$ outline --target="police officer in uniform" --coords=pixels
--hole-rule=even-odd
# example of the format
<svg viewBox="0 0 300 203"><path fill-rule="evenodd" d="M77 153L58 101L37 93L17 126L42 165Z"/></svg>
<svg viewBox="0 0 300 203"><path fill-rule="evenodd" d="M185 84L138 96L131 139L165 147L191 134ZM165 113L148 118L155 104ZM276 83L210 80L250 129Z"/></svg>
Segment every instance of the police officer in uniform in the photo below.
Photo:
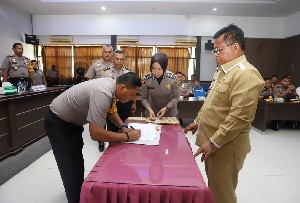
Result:
<svg viewBox="0 0 300 203"><path fill-rule="evenodd" d="M188 83L184 83L183 80L183 76L182 72L176 72L176 82L179 88L180 92L180 96L187 97L189 97L190 93L190 89L189 88Z"/></svg>
<svg viewBox="0 0 300 203"><path fill-rule="evenodd" d="M150 64L150 71L152 72L144 76L144 83L141 90L142 98L142 103L146 110L146 115L149 116L153 120L166 116L167 117L174 117L178 115L177 105L180 96L180 92L178 86L176 82L176 75L168 70L167 72L168 60L166 53L157 53L152 56Z"/></svg>
<svg viewBox="0 0 300 203"><path fill-rule="evenodd" d="M86 74L85 77L91 79L100 78L104 77L105 73L104 75L105 70L107 70L113 67L112 59L113 53L113 47L110 45L104 45L103 48L102 54L102 58L93 60L92 63L92 64ZM102 152L104 151L105 147L105 143L100 141L99 142L99 151Z"/></svg>
<svg viewBox="0 0 300 203"><path fill-rule="evenodd" d="M103 48L102 54L102 58L94 60L93 61L91 66L87 72L85 76L86 77L90 79L100 78L104 76L103 73L103 71L104 69L113 67L112 59L113 53L113 47L110 45L104 45Z"/></svg>
<svg viewBox="0 0 300 203"><path fill-rule="evenodd" d="M29 90L31 86L31 82L34 86L35 82L33 78L33 69L29 67L30 65L30 61L28 57L23 56L23 45L20 43L15 43L13 46L12 50L14 51L14 55L10 55L6 56L2 64L3 83L4 82L9 82L13 84L13 86L18 87L19 82L23 83L23 85L27 85L27 90Z"/></svg>
<svg viewBox="0 0 300 203"><path fill-rule="evenodd" d="M117 133L105 130L106 118L111 119L117 126L124 126L114 107L115 101L125 102L131 99L134 95L138 93L142 84L140 78L135 74L131 72L118 77L116 80L109 78L101 78L80 83L70 88L54 99L50 105L50 109L45 118L45 127L46 133L49 138L65 189L67 198L69 203L78 203L80 200L80 192L84 177L84 161L82 152L83 144L82 131L83 133L83 125L88 124L90 134L92 139L97 141L101 140L111 142L125 142L138 140L141 134L140 130L134 130L123 127L122 132Z"/></svg>
<svg viewBox="0 0 300 203"><path fill-rule="evenodd" d="M35 85L45 85L43 86L47 87L47 83L45 77L45 76L42 70L39 69L38 62L35 60L31 60L31 65L34 71L33 73L33 77L35 82Z"/></svg>
<svg viewBox="0 0 300 203"><path fill-rule="evenodd" d="M124 51L122 50L115 50L114 53L112 60L113 62L113 67L103 70L103 77L110 77L114 79L126 73L131 72L133 72L129 68L124 66L124 64L126 56ZM118 113L120 117L123 122L129 117L136 111L136 97L133 97L133 99L125 103L122 103L118 101L116 102L117 110ZM120 130L118 126L114 125L108 118L107 120L107 129L110 131L117 132Z"/></svg>

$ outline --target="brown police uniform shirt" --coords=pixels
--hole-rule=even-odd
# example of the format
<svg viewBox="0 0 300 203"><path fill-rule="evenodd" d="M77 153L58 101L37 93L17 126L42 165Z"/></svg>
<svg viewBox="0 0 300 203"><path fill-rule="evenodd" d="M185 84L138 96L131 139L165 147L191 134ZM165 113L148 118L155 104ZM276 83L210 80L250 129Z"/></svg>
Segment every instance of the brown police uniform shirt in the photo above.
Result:
<svg viewBox="0 0 300 203"><path fill-rule="evenodd" d="M50 110L63 120L76 125L81 126L89 122L99 126L104 127L106 123L107 112L112 105L113 100L115 96L116 86L116 81L111 78L100 78L96 79L83 82L78 84L70 88L61 94L55 99L54 99L50 105Z"/></svg>
<svg viewBox="0 0 300 203"><path fill-rule="evenodd" d="M90 79L92 79L104 77L105 73L104 72L113 67L113 65L112 60L108 65L104 63L103 58L99 59L96 59L92 61L92 64L85 76L89 78Z"/></svg>
<svg viewBox="0 0 300 203"><path fill-rule="evenodd" d="M2 64L2 68L4 69L8 69L8 77L15 78L22 78L20 77L28 78L29 76L29 67L30 59L24 56L23 56L20 58L15 55L10 55L6 56Z"/></svg>
<svg viewBox="0 0 300 203"><path fill-rule="evenodd" d="M153 73L150 73L144 76L144 80L145 82L142 86L141 92L142 96L142 103L145 108L151 107L155 114L157 114L162 108L167 106L169 107L169 111L167 111L165 116L168 117L172 117L177 116L178 112L177 107L178 100L179 102L180 91L177 84L176 83L176 75L170 71L166 71L160 84L159 85L157 81L152 74ZM149 113L147 110L146 114L149 115Z"/></svg>
<svg viewBox="0 0 300 203"><path fill-rule="evenodd" d="M255 116L258 101L258 97L264 85L264 81L257 69L247 61L245 55L243 55L219 67L213 77L211 88L197 117L195 120L199 127L196 141L196 145L200 146L206 141L210 139L220 147L225 149L229 149L230 153L234 151L235 156L243 156L250 151L251 147L250 145L249 134L252 122Z"/></svg>

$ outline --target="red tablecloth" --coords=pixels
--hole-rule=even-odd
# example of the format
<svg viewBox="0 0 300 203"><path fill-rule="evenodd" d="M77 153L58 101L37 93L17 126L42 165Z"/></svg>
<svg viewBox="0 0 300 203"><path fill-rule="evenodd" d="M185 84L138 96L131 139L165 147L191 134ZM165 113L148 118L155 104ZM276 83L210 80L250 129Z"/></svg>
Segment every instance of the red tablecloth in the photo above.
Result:
<svg viewBox="0 0 300 203"><path fill-rule="evenodd" d="M208 188L205 183L195 160L193 157L191 149L180 125L164 125L162 129L159 146L153 146L129 144L119 144L108 147L102 156L95 165L83 183L81 191L81 203L90 203L94 202L109 203L182 203L214 203L212 192Z"/></svg>

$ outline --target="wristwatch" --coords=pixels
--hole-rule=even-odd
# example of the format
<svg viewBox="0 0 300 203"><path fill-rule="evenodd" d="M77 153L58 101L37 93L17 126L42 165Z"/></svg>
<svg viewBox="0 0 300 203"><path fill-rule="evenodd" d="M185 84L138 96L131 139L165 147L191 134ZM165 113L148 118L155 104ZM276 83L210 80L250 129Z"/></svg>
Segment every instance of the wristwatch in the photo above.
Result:
<svg viewBox="0 0 300 203"><path fill-rule="evenodd" d="M125 127L128 128L128 125L125 123L123 123L120 127L119 125L119 130L121 130Z"/></svg>

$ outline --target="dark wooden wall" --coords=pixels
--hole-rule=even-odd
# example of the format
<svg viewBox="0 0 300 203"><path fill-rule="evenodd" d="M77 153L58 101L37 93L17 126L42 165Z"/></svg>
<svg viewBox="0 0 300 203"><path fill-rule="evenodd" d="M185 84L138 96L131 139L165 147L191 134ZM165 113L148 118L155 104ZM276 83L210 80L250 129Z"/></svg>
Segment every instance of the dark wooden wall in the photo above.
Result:
<svg viewBox="0 0 300 203"><path fill-rule="evenodd" d="M299 49L300 45L300 35L294 37L283 39L264 39L246 38L246 48L245 53L249 62L253 64L260 72L263 77L269 77L275 74L279 76L279 80L283 76L287 74L291 74L293 78L292 82L296 87L300 86L300 53Z"/></svg>

